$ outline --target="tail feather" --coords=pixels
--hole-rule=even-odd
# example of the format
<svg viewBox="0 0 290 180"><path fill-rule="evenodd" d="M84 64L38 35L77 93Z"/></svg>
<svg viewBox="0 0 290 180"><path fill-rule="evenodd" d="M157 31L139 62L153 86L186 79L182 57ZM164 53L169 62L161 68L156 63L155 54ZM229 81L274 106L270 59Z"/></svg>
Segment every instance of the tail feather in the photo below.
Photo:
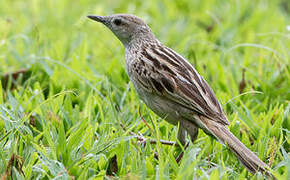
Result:
<svg viewBox="0 0 290 180"><path fill-rule="evenodd" d="M275 178L268 170L269 169L268 165L263 162L237 138L230 132L226 126L222 125L219 124L211 120L209 120L205 118L201 118L201 120L207 131L213 135L219 140L223 143L227 145L230 149L240 161L248 170L249 171L254 174L258 172L265 174L270 177Z"/></svg>
<svg viewBox="0 0 290 180"><path fill-rule="evenodd" d="M254 174L255 173L259 171L263 172L269 167L262 161L238 139L224 126L223 126L221 127L220 127L212 129L215 135L219 137L216 137L221 140L224 143L228 145L228 146L231 150L236 156L244 165L250 172Z"/></svg>

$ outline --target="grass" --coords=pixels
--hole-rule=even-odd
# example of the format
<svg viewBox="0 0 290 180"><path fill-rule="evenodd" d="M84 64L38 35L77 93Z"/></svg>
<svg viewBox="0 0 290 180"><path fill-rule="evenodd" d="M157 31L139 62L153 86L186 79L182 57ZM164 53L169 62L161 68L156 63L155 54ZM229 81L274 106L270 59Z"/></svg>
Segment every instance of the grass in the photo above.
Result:
<svg viewBox="0 0 290 180"><path fill-rule="evenodd" d="M10 176L15 179L107 179L113 176L124 179L263 179L262 175L250 175L229 150L200 131L197 141L189 146L180 164L176 163L175 158L182 149L161 144L140 146L130 132L141 133L147 138L171 140L176 141L177 128L165 122L148 109L139 99L124 70L124 49L119 41L103 26L87 19L85 15L92 14L105 15L115 13L131 13L142 17L161 41L187 58L212 87L221 103L231 123L230 130L265 162L270 165L278 179L288 179L290 163L289 156L289 98L289 52L290 44L289 37L290 4L285 0L267 0L193 1L187 0L171 1L159 0L136 1L114 0L107 1L83 0L75 1L63 0L31 1L12 0L0 2L0 75L2 79L0 91L0 171L2 178ZM154 152L158 152L158 159L154 158ZM142 116L149 126L141 120ZM10 76L6 73L15 73Z"/></svg>

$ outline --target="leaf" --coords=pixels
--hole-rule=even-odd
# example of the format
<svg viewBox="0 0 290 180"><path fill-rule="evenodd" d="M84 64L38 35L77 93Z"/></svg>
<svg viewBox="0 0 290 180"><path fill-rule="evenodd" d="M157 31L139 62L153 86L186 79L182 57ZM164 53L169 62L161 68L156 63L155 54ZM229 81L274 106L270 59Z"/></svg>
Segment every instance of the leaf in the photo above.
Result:
<svg viewBox="0 0 290 180"><path fill-rule="evenodd" d="M2 88L2 84L0 80L0 105L3 104L4 100L3 102L3 95Z"/></svg>

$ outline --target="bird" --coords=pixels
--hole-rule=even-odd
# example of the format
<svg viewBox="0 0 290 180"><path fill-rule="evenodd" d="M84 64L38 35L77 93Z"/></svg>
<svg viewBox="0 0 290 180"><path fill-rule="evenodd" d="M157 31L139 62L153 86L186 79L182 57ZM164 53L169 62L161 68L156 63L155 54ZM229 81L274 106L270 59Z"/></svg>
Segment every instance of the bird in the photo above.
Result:
<svg viewBox="0 0 290 180"><path fill-rule="evenodd" d="M187 60L176 52L159 41L153 33L148 25L140 18L134 15L128 14L113 14L108 16L89 15L88 18L101 23L111 30L124 46L125 50L125 65L126 71L138 95L149 108L156 114L171 124L179 126L177 138L184 145L186 141L186 136L188 133L193 143L196 139L200 128L207 134L212 136L220 142L228 147L249 172L255 174L259 172L273 177L269 170L271 169L261 160L236 137L228 129L229 122L216 96L211 88L206 81Z"/></svg>

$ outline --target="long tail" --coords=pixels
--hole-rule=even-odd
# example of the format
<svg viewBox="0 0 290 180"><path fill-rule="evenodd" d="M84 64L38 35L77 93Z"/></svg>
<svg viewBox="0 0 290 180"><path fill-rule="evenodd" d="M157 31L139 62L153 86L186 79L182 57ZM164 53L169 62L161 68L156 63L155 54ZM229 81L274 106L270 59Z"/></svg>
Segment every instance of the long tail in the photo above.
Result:
<svg viewBox="0 0 290 180"><path fill-rule="evenodd" d="M254 174L258 172L265 174L269 177L276 178L267 170L270 169L268 165L263 162L237 138L230 132L226 126L217 123L213 121L203 117L201 117L201 120L206 129L219 140L223 143L227 145L230 149L240 161L248 170L249 171Z"/></svg>

